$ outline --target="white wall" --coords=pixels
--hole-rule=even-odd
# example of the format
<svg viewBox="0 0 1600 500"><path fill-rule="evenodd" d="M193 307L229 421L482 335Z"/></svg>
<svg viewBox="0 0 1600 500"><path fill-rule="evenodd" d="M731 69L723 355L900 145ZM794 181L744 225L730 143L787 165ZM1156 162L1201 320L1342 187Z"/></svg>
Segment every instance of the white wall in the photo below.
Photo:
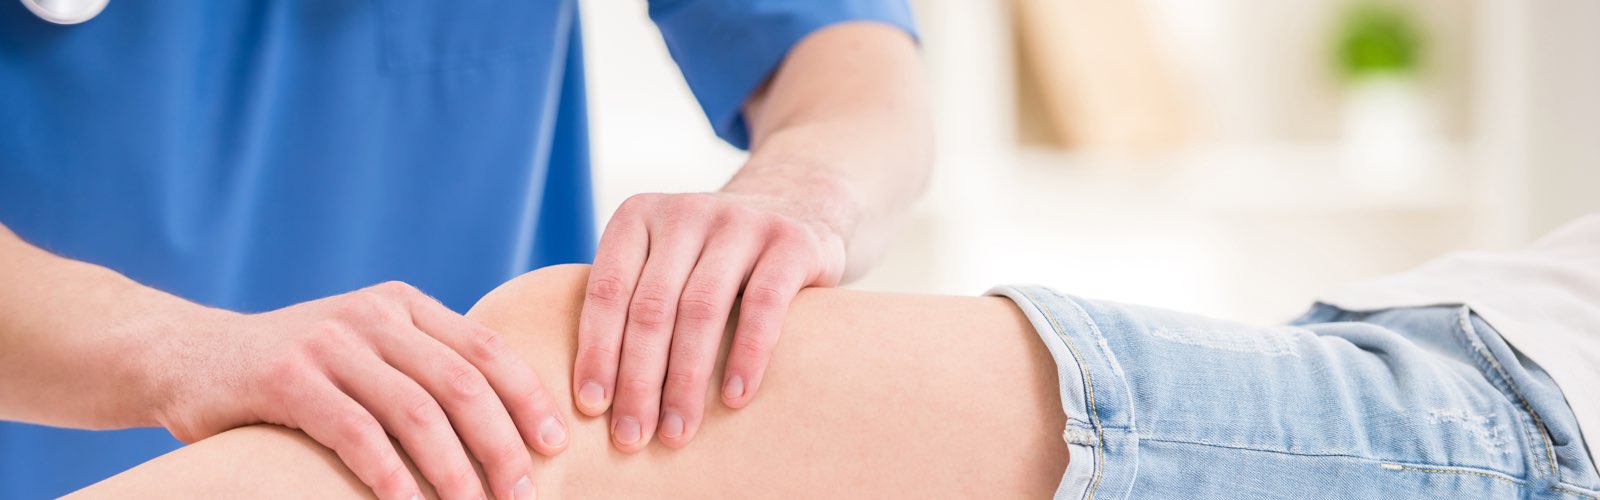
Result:
<svg viewBox="0 0 1600 500"><path fill-rule="evenodd" d="M1593 21L1600 18L1600 3L1584 0L1555 0L1536 2L1505 2L1481 0L1477 3L1483 15L1478 24L1480 39L1478 78L1485 88L1477 97L1479 112L1476 128L1485 176L1477 194L1491 203L1483 218L1493 225L1501 243L1521 244L1581 214L1600 212L1600 89L1600 31L1594 30Z"/></svg>
<svg viewBox="0 0 1600 500"><path fill-rule="evenodd" d="M602 223L628 195L644 192L708 191L717 189L741 165L744 154L717 139L673 62L655 26L649 21L644 0L581 0L589 93L593 159L598 211Z"/></svg>
<svg viewBox="0 0 1600 500"><path fill-rule="evenodd" d="M1527 166L1528 171L1527 198L1529 202L1528 233L1540 234L1579 214L1600 211L1600 49L1600 33L1595 24L1600 18L1600 2L1581 0L1529 2L1530 21L1526 83Z"/></svg>

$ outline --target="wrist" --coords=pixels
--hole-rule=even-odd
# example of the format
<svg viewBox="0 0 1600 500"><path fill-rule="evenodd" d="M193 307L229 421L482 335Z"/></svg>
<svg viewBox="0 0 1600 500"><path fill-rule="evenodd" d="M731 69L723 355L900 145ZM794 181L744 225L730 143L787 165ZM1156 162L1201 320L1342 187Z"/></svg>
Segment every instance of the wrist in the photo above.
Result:
<svg viewBox="0 0 1600 500"><path fill-rule="evenodd" d="M125 375L132 390L127 395L130 415L139 415L139 426L161 426L170 428L175 415L184 413L180 407L192 399L196 388L207 384L205 370L197 369L210 337L224 330L224 323L240 314L204 306L154 290L147 289L150 295L144 299L144 312L125 323L124 347L127 353L126 365L117 370Z"/></svg>
<svg viewBox="0 0 1600 500"><path fill-rule="evenodd" d="M722 188L722 192L740 196L759 197L771 203L780 204L783 211L812 224L820 237L826 240L835 240L847 249L851 238L862 219L863 205L855 187L840 174L829 169L817 167L794 161L752 160Z"/></svg>

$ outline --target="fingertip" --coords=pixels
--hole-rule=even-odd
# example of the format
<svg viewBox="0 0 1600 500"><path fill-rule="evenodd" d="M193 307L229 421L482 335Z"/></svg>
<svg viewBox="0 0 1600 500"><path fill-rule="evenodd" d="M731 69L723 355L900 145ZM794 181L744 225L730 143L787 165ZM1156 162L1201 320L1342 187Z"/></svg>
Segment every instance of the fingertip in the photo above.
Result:
<svg viewBox="0 0 1600 500"><path fill-rule="evenodd" d="M731 375L724 381L721 397L724 404L732 408L742 408L745 403L745 399L746 391L743 377L740 375Z"/></svg>
<svg viewBox="0 0 1600 500"><path fill-rule="evenodd" d="M513 486L511 498L514 500L534 500L536 497L536 491L529 476L524 475Z"/></svg>
<svg viewBox="0 0 1600 500"><path fill-rule="evenodd" d="M725 384L721 399L725 406L734 409L742 409L752 403L758 391L762 374L758 371L752 374L730 376Z"/></svg>
<svg viewBox="0 0 1600 500"><path fill-rule="evenodd" d="M541 420L533 434L527 440L536 452L546 456L554 456L564 451L568 444L569 429L561 419L553 415Z"/></svg>
<svg viewBox="0 0 1600 500"><path fill-rule="evenodd" d="M691 440L694 433L694 429L690 419L683 414L674 410L664 412L656 434L663 445L675 449L682 448Z"/></svg>
<svg viewBox="0 0 1600 500"><path fill-rule="evenodd" d="M600 383L593 380L585 380L575 387L575 402L579 411L588 416L596 417L605 413L609 406L609 401L606 390Z"/></svg>
<svg viewBox="0 0 1600 500"><path fill-rule="evenodd" d="M630 416L623 416L615 420L612 425L611 434L613 445L618 449L624 452L631 453L641 450L649 442L649 437L645 432L644 428L637 418Z"/></svg>

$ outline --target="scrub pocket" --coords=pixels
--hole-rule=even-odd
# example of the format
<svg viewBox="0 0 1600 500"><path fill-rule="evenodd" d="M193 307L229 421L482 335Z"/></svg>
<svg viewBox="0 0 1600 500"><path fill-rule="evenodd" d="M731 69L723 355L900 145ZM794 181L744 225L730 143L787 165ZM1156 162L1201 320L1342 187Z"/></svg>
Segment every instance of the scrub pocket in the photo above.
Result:
<svg viewBox="0 0 1600 500"><path fill-rule="evenodd" d="M1067 424L1062 435L1072 455L1055 497L1059 499L1122 498L1438 498L1600 499L1595 470L1576 435L1576 420L1551 379L1513 351L1490 327L1464 306L1445 306L1353 313L1321 305L1293 325L1259 327L1152 308L1080 299L1040 287L998 287L989 294L1010 297L1026 314L1056 361Z"/></svg>
<svg viewBox="0 0 1600 500"><path fill-rule="evenodd" d="M395 74L473 67L548 53L566 39L574 19L575 0L378 0L380 4L380 31L384 69Z"/></svg>

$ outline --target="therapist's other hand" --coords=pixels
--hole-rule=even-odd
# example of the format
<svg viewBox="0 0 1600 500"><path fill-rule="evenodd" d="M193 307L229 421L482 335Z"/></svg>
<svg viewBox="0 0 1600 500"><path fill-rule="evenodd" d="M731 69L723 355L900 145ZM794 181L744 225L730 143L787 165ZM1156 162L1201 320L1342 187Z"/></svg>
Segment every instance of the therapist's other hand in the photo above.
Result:
<svg viewBox="0 0 1600 500"><path fill-rule="evenodd" d="M482 464L493 497L518 500L532 497L532 462L523 443L546 455L558 453L566 446L566 429L553 402L534 374L492 330L457 314L407 284L391 282L336 296L255 315L226 314L191 325L198 334L181 336L163 364L174 374L158 411L160 421L178 438L189 443L235 427L263 422L298 428L337 453L343 462L381 498L412 498L421 491L391 442L391 434L405 448L425 479L446 499L484 498L485 492L468 456Z"/></svg>
<svg viewBox="0 0 1600 500"><path fill-rule="evenodd" d="M573 389L578 410L595 417L611 408L611 436L616 447L627 452L644 448L655 433L666 446L682 447L694 436L704 413L705 398L731 311L738 302L739 313L719 391L723 404L740 409L753 399L779 335L790 300L805 286L836 286L845 270L845 243L825 212L776 195L724 191L713 193L635 195L624 202L611 219L602 236L589 279L579 327Z"/></svg>

